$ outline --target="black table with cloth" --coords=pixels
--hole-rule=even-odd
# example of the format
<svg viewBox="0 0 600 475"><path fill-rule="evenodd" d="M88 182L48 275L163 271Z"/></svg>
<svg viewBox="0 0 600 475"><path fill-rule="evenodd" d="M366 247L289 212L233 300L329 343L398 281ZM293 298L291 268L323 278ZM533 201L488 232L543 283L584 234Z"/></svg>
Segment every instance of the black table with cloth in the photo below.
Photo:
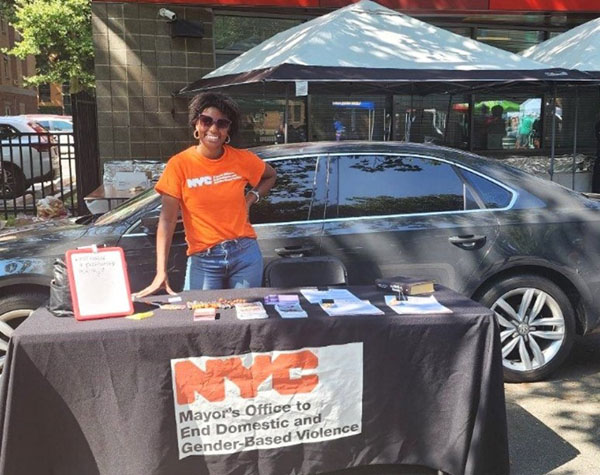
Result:
<svg viewBox="0 0 600 475"><path fill-rule="evenodd" d="M274 475L317 473L373 464L408 464L428 466L452 474L503 474L509 472L506 418L498 328L489 310L447 289L437 288L435 295L441 303L453 310L453 314L419 315L397 315L384 304L384 292L374 287L349 287L352 292L385 310L385 316L328 317L318 305L309 304L301 295L300 303L310 316L303 319L281 319L269 305L269 320L237 320L234 310L221 310L219 321L192 322L191 311L155 310L155 316L140 321L118 318L80 322L51 315L46 309L38 309L16 330L10 342L0 393L2 407L0 471L7 474L270 474ZM192 456L179 461L178 454L170 359L194 356L221 356L341 344L363 341L363 397L361 434L324 442L300 444L276 449L251 450L226 455ZM256 298L283 291L269 288L182 293L184 301L226 298Z"/></svg>

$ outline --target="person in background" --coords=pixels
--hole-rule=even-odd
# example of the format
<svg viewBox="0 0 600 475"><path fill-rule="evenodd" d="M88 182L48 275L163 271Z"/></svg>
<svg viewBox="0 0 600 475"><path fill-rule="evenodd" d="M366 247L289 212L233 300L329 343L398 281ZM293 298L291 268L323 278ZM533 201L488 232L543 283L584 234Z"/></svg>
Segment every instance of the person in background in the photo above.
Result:
<svg viewBox="0 0 600 475"><path fill-rule="evenodd" d="M487 149L489 150L502 149L502 139L506 133L506 129L505 122L503 117L504 109L501 105L494 105L491 110L492 115L490 120L487 125Z"/></svg>
<svg viewBox="0 0 600 475"><path fill-rule="evenodd" d="M344 125L337 113L334 117L333 123L333 127L335 132L335 139L336 141L340 141L344 137L345 131L346 130Z"/></svg>
<svg viewBox="0 0 600 475"><path fill-rule="evenodd" d="M541 121L539 117L536 117L533 122L531 131L532 143L534 148L541 148Z"/></svg>
<svg viewBox="0 0 600 475"><path fill-rule="evenodd" d="M520 119L517 140L517 148L530 148L530 138L533 124L534 120L530 115L525 115Z"/></svg>
<svg viewBox="0 0 600 475"><path fill-rule="evenodd" d="M188 248L188 258L184 289L212 289L261 286L263 267L262 256L256 240L256 235L249 221L249 209L269 192L276 180L276 171L250 151L237 149L229 145L230 139L238 130L240 113L237 104L228 96L218 93L205 93L195 96L189 106L189 119L198 143L170 158L155 188L162 196L162 205L157 232L156 243L157 264L155 277L150 285L138 293L136 297L143 297L164 288L170 295L175 293L170 286L167 271L169 251L180 208L181 209ZM245 193L247 184L253 187Z"/></svg>

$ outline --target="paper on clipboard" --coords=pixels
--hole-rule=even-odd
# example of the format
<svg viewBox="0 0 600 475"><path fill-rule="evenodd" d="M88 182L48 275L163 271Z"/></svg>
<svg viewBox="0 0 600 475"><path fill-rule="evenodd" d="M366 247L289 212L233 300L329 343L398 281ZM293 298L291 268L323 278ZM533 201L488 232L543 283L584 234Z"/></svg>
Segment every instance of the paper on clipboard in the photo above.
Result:
<svg viewBox="0 0 600 475"><path fill-rule="evenodd" d="M79 320L83 320L130 315L134 312L123 250L119 247L99 248L94 247L67 251L66 256L66 262L75 318Z"/></svg>

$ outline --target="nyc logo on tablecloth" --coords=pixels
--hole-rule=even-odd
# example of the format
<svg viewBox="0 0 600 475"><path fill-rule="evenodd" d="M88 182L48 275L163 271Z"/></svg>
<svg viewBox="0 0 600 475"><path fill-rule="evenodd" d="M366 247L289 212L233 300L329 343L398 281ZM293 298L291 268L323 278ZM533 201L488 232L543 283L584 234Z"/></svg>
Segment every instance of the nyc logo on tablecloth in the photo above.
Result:
<svg viewBox="0 0 600 475"><path fill-rule="evenodd" d="M180 459L193 455L216 455L265 448L271 448L336 439L361 433L362 406L363 350L361 342L340 345L219 357L196 357L171 360L174 401Z"/></svg>

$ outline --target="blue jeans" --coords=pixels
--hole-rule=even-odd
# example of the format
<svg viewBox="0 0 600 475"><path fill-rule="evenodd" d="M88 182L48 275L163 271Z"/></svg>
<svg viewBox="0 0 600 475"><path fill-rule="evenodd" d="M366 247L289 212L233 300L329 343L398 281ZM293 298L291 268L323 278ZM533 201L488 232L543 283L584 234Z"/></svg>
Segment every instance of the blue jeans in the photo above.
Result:
<svg viewBox="0 0 600 475"><path fill-rule="evenodd" d="M246 238L224 241L204 251L188 256L184 290L197 290L260 287L262 283L263 263L261 251L255 239Z"/></svg>

